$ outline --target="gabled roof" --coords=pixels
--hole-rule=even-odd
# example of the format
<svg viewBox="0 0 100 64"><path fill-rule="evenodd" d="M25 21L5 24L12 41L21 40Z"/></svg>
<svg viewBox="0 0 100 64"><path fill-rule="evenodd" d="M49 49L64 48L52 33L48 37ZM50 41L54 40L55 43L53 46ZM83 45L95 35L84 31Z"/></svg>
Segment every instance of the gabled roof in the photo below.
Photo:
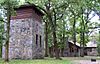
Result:
<svg viewBox="0 0 100 64"><path fill-rule="evenodd" d="M39 10L35 4L26 3L17 8L14 9L16 10L26 8L33 8L37 14L39 14L43 16L45 14L40 10Z"/></svg>
<svg viewBox="0 0 100 64"><path fill-rule="evenodd" d="M97 47L97 45L96 41L91 41L87 43L85 47ZM80 47L80 45L77 41L76 44L76 46ZM73 44L75 43L72 41L68 41Z"/></svg>
<svg viewBox="0 0 100 64"><path fill-rule="evenodd" d="M97 42L95 41L91 41L86 44L88 48L89 47L97 47Z"/></svg>
<svg viewBox="0 0 100 64"><path fill-rule="evenodd" d="M80 45L77 41L76 44L76 45L80 47ZM72 41L68 41L73 44L75 43Z"/></svg>

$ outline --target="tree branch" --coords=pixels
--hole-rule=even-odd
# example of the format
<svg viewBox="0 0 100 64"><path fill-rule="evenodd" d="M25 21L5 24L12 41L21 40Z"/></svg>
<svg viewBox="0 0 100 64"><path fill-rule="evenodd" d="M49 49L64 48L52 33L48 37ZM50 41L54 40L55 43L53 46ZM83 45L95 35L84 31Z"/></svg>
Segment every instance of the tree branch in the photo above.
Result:
<svg viewBox="0 0 100 64"><path fill-rule="evenodd" d="M44 12L46 14L48 14L46 10L43 8L39 6L35 6Z"/></svg>

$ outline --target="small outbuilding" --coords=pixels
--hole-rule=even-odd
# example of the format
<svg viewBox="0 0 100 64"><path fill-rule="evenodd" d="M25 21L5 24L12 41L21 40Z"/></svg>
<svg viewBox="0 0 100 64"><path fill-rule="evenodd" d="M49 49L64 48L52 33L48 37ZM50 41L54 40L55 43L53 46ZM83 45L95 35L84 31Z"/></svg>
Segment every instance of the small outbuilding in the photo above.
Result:
<svg viewBox="0 0 100 64"><path fill-rule="evenodd" d="M76 57L77 56L79 56L80 50L80 44L76 42L75 45L73 41L68 41L66 44L66 45L63 52L63 56L66 57L74 57L76 53ZM76 52L74 55L74 50L76 50Z"/></svg>
<svg viewBox="0 0 100 64"><path fill-rule="evenodd" d="M80 56L81 48L83 47L80 47L80 44L76 42L76 44L73 43L73 41L68 41L66 44L65 49L64 47L63 56L65 57L69 57L67 56L72 57L74 57L75 53L74 55L74 50L76 50L76 56ZM87 56L97 56L98 54L97 49L97 45L96 41L92 41L88 42L84 48L84 55Z"/></svg>
<svg viewBox="0 0 100 64"><path fill-rule="evenodd" d="M95 41L91 41L86 44L87 46L85 48L85 55L90 56L97 56L98 55L97 48L97 42Z"/></svg>
<svg viewBox="0 0 100 64"><path fill-rule="evenodd" d="M33 4L24 4L26 5L21 5L20 7L15 9L16 11L16 16L12 16L11 18L10 27L10 36L9 51L9 58L12 59L30 59L39 58L43 58L44 56L44 46L43 42L44 44L43 36L44 32L43 32L42 17L44 14ZM5 48L3 45L3 50L2 54L3 52L2 56L4 59L5 55Z"/></svg>

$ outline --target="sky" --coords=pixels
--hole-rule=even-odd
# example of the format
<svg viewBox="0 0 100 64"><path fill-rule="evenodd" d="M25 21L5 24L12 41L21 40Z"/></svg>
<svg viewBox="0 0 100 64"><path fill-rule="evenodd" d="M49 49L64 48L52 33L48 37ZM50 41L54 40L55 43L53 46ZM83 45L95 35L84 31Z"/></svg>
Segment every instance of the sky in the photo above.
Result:
<svg viewBox="0 0 100 64"><path fill-rule="evenodd" d="M100 24L99 16L96 14L91 20L91 22L98 22ZM93 13L94 13L93 11L90 15L91 18Z"/></svg>
<svg viewBox="0 0 100 64"><path fill-rule="evenodd" d="M96 23L100 24L99 16L97 14L89 21L94 22L98 22ZM99 27L98 29L94 29L92 34L90 35L95 34L99 33L100 29ZM93 13L94 13L93 11L90 15L91 18Z"/></svg>

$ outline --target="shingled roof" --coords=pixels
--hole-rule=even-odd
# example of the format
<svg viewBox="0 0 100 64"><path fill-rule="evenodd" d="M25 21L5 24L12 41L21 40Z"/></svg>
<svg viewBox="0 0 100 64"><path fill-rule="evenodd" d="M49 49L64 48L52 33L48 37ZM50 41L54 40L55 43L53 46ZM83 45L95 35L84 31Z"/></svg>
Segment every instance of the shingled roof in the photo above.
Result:
<svg viewBox="0 0 100 64"><path fill-rule="evenodd" d="M89 47L97 47L97 45L96 41L91 41L86 44L88 48Z"/></svg>
<svg viewBox="0 0 100 64"><path fill-rule="evenodd" d="M85 47L95 47L93 48L97 47L97 45L96 41L91 41L87 43ZM75 45L80 47L80 45L77 41L76 43L77 44ZM68 41L73 44L75 43L72 41Z"/></svg>
<svg viewBox="0 0 100 64"><path fill-rule="evenodd" d="M75 45L80 47L80 45L77 41L76 43L77 44ZM68 41L73 44L75 43L72 41Z"/></svg>

